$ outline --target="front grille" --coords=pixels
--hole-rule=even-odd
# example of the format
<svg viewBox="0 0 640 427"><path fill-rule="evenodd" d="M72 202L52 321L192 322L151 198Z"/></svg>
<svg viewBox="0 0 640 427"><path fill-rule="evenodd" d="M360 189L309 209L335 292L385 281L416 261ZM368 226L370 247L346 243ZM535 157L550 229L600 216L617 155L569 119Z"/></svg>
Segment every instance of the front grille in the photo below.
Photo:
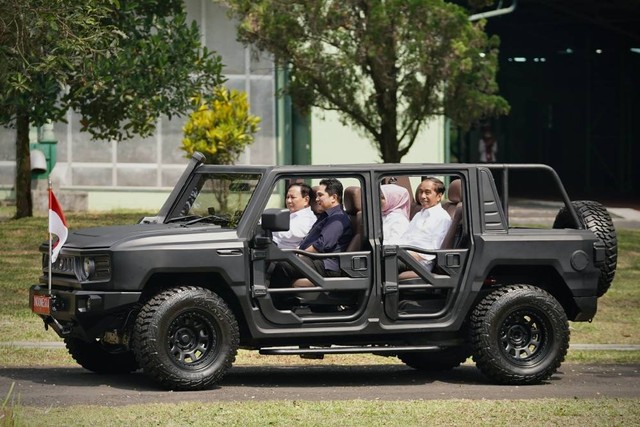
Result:
<svg viewBox="0 0 640 427"><path fill-rule="evenodd" d="M76 258L72 256L68 256L60 255L52 265L52 274L77 277L76 272ZM43 257L43 271L48 274L49 268L49 255L45 254Z"/></svg>

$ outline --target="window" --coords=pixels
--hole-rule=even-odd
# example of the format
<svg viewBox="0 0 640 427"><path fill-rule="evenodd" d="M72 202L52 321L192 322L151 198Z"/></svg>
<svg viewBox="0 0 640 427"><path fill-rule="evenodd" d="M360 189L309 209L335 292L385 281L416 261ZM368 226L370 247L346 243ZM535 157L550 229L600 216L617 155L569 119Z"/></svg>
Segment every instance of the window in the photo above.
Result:
<svg viewBox="0 0 640 427"><path fill-rule="evenodd" d="M224 174L200 174L196 180L192 190L185 198L180 208L168 221L207 222L219 225L224 228L236 228L241 219L261 176L257 174L238 174L226 173Z"/></svg>

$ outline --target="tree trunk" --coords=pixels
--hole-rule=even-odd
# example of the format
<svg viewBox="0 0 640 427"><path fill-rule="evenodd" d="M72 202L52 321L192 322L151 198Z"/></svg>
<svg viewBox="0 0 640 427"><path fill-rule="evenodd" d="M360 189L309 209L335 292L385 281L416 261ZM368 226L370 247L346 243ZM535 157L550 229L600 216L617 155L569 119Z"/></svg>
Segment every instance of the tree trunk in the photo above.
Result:
<svg viewBox="0 0 640 427"><path fill-rule="evenodd" d="M390 130L382 133L378 142L383 163L400 163L401 157L399 151L399 145L397 139L397 134Z"/></svg>
<svg viewBox="0 0 640 427"><path fill-rule="evenodd" d="M382 37L385 41L385 50L388 50L381 56L390 60L386 62L379 61L379 58L372 58L370 62L372 78L376 92L376 101L377 111L380 117L380 132L378 140L380 147L381 156L384 163L399 163L402 157L398 151L400 142L398 138L397 124L398 120L398 99L397 95L398 87L396 61L397 52L395 50L394 29Z"/></svg>
<svg viewBox="0 0 640 427"><path fill-rule="evenodd" d="M16 123L17 134L16 141L16 179L15 183L16 201L16 213L15 218L31 217L33 209L31 190L31 175L29 137L29 116L27 112L21 109L17 114Z"/></svg>

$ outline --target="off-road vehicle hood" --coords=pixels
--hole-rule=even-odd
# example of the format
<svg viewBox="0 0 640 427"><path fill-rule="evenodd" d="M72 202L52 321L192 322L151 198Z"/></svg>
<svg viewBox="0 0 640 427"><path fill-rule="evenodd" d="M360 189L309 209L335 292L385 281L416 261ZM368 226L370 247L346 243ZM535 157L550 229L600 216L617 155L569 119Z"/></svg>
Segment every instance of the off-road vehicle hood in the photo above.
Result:
<svg viewBox="0 0 640 427"><path fill-rule="evenodd" d="M223 229L216 225L208 224L201 224L185 226L180 224L136 224L130 225L87 228L71 231L63 248L75 250L105 248L115 249L136 240L161 239L169 241L189 241L193 238L201 241L203 233L207 233L209 239L215 239L238 238L235 230ZM211 236L212 232L216 237Z"/></svg>

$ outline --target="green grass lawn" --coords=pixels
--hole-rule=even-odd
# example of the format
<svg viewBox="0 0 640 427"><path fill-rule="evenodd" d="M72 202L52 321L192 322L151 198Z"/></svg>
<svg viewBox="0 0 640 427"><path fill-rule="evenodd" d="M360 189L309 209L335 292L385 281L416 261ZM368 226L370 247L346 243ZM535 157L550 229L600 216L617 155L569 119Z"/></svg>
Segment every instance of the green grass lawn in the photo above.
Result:
<svg viewBox="0 0 640 427"><path fill-rule="evenodd" d="M503 401L467 400L361 401L328 401L316 402L292 401L193 403L135 405L123 407L81 406L66 408L18 408L15 415L19 425L39 426L54 425L77 426L100 425L137 426L301 426L309 427L316 426L492 426L523 425L548 426L636 426L640 420L640 407L634 399L541 399L537 400Z"/></svg>

